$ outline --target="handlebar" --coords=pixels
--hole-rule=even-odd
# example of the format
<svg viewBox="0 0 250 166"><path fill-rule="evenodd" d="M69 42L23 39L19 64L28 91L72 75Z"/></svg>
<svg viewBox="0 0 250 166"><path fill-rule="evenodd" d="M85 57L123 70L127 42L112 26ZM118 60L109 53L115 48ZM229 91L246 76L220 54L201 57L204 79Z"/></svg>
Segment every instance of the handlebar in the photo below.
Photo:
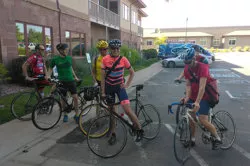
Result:
<svg viewBox="0 0 250 166"><path fill-rule="evenodd" d="M176 83L181 84L183 82L187 82L185 80L181 80L177 79L173 81Z"/></svg>
<svg viewBox="0 0 250 166"><path fill-rule="evenodd" d="M187 107L191 109L195 108L194 107L194 104L192 103L188 103L184 104L183 102L175 102L170 105L168 105L168 115L169 113L173 114L174 112L172 110L172 106L179 105Z"/></svg>

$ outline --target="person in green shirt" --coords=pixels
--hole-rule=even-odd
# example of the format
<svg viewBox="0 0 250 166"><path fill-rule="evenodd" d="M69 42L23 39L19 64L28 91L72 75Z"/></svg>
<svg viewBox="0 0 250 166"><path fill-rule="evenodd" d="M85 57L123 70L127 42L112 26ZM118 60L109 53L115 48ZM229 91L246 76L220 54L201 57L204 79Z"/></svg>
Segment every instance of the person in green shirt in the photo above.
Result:
<svg viewBox="0 0 250 166"><path fill-rule="evenodd" d="M62 85L64 89L68 90L64 92L63 91L63 95L67 96L66 95L69 90L73 98L74 104L74 106L78 106L78 98L76 85L76 81L80 81L79 80L74 71L72 65L72 58L71 56L67 56L68 50L68 45L63 43L61 43L56 46L56 47L58 51L60 54L59 56L55 56L51 61L50 66L48 72L48 76L51 76L53 67L55 67L56 66L58 74L58 77L59 81L64 85ZM79 119L78 107L75 107L75 114L74 118L76 122L77 124ZM68 116L69 115L65 114L63 120L64 122L68 122ZM63 108L65 104L62 101L62 103Z"/></svg>

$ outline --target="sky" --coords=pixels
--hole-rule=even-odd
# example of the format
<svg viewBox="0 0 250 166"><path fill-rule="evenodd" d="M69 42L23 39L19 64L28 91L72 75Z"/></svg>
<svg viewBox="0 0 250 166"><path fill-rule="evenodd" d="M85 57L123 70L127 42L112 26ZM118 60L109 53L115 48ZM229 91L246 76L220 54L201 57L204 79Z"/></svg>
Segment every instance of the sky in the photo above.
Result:
<svg viewBox="0 0 250 166"><path fill-rule="evenodd" d="M168 3L164 0L142 0L148 6L141 10L145 11L148 15L148 17L142 19L142 28L169 28L186 27L186 20L188 17L187 27L199 27L222 26L231 26L250 25L250 0L169 0L170 2Z"/></svg>

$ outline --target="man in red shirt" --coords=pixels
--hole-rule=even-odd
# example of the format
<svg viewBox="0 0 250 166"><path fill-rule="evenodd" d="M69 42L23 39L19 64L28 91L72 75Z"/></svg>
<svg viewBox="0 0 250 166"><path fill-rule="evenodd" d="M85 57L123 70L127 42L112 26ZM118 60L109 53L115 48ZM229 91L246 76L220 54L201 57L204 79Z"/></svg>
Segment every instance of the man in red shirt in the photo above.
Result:
<svg viewBox="0 0 250 166"><path fill-rule="evenodd" d="M205 88L206 84L212 81L212 79L209 72L209 68L208 65L202 63L195 60L195 52L193 48L191 48L188 53L185 57L184 60L185 65L186 63L184 70L184 74L186 81L186 96L184 99L184 103L192 103L194 104L193 115L194 113L194 117L197 110L199 114L199 119L201 123L214 137L215 138L212 143L213 143L213 149L218 149L219 145L222 143L220 138L213 124L208 121L208 114L210 109L209 102L208 103L209 98L208 94L205 92ZM193 147L195 144L195 123L192 121L190 121L190 125L192 133L191 144ZM194 78L192 77L196 77L196 79ZM194 119L196 119L195 116Z"/></svg>
<svg viewBox="0 0 250 166"><path fill-rule="evenodd" d="M22 66L23 73L24 75L26 80L33 81L37 84L38 90L39 94L40 92L41 97L44 97L44 93L43 90L45 86L49 85L51 84L47 81L47 77L46 75L47 71L45 63L43 59L43 55L45 50L44 46L40 44L37 44L35 48L36 52L30 56L27 60ZM28 67L31 67L33 76L29 77L27 71Z"/></svg>

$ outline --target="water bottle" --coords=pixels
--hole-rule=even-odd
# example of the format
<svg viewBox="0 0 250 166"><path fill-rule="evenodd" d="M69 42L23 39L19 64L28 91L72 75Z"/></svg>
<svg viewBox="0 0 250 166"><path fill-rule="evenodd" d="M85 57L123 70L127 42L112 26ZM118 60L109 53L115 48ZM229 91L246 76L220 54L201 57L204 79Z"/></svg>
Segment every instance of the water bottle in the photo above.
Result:
<svg viewBox="0 0 250 166"><path fill-rule="evenodd" d="M128 121L129 124L132 125L132 123L130 119L127 115L126 113L121 113L121 115L120 113L121 117L127 121Z"/></svg>

